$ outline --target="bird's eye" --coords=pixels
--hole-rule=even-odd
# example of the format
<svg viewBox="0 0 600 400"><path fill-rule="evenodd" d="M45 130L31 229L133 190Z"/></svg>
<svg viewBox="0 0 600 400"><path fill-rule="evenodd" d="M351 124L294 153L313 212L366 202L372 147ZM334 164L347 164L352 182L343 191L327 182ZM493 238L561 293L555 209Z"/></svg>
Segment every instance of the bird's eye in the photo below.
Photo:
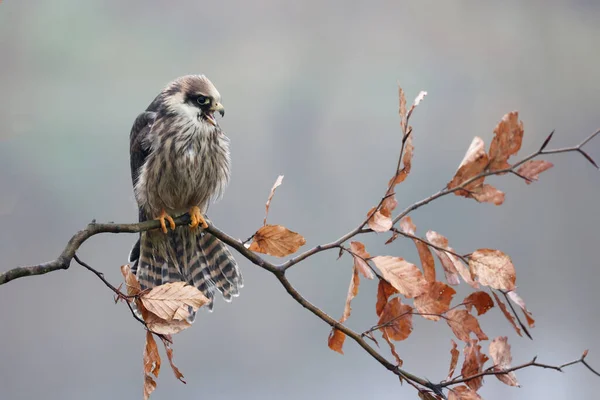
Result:
<svg viewBox="0 0 600 400"><path fill-rule="evenodd" d="M206 105L210 103L210 99L209 98L205 96L199 95L196 100L199 105Z"/></svg>

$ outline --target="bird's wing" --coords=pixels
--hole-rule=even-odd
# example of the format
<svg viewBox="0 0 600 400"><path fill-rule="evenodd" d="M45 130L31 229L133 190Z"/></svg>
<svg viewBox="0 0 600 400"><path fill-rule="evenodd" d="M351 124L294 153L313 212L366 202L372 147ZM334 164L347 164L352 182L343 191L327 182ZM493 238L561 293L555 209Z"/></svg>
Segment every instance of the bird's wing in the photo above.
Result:
<svg viewBox="0 0 600 400"><path fill-rule="evenodd" d="M141 169L150 151L149 147L148 136L156 119L156 112L144 111L138 115L133 124L130 135L130 162L132 181L134 188L135 186ZM131 251L129 257L129 262L134 262L139 258L140 248L140 242L138 238ZM147 220L149 218L140 206L139 209L139 222Z"/></svg>

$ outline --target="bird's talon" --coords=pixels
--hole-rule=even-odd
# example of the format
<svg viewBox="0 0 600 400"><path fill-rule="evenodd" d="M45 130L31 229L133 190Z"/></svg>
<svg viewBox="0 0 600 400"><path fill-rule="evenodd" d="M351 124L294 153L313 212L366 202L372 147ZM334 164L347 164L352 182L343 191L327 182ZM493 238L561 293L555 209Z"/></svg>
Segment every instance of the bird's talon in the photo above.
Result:
<svg viewBox="0 0 600 400"><path fill-rule="evenodd" d="M204 229L208 228L208 225L201 213L200 208L196 206L191 208L189 212L191 221L190 225L189 225L191 229L195 230L198 226L200 226Z"/></svg>
<svg viewBox="0 0 600 400"><path fill-rule="evenodd" d="M168 231L165 220L169 222L169 227L170 225L171 230L175 230L176 226L174 221L172 217L166 213L167 212L163 209L160 214L156 219L160 221L160 224L162 232L166 234Z"/></svg>

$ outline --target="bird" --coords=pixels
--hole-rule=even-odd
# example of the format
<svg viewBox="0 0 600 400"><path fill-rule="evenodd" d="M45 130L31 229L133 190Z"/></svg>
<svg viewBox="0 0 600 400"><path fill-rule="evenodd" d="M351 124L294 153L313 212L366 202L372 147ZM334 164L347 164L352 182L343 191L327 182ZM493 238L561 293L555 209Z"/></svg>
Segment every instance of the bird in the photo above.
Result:
<svg viewBox="0 0 600 400"><path fill-rule="evenodd" d="M182 281L199 289L209 300L205 306L209 311L213 310L215 292L220 292L225 301L229 301L238 296L244 282L237 263L225 243L203 230L208 227L206 214L209 204L222 197L230 177L230 141L220 127L214 113L219 113L223 118L225 113L220 94L210 80L204 75L187 75L178 78L166 85L144 112L140 113L134 121L130 134L130 163L133 188L138 207L140 222L152 219L160 220L160 229L142 232L130 252L129 261L142 289L149 289L169 282ZM191 223L187 226L176 227L173 218L186 213L190 215ZM191 313L191 322L195 317L195 313Z"/></svg>

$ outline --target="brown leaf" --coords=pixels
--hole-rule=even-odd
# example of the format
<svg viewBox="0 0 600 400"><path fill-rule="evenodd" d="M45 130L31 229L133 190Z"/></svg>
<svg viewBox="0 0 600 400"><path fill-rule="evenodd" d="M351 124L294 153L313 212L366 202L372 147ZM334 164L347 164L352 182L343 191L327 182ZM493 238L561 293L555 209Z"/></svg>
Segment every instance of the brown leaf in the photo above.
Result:
<svg viewBox="0 0 600 400"><path fill-rule="evenodd" d="M351 313L351 302L354 297L358 294L360 281L358 273L358 268L354 267L351 281L349 287L348 291L345 305L342 317L340 320L341 323L345 322L349 317Z"/></svg>
<svg viewBox="0 0 600 400"><path fill-rule="evenodd" d="M132 273L129 265L121 265L121 271L124 278L127 289L127 294L130 296L135 296L141 292L141 287L135 275Z"/></svg>
<svg viewBox="0 0 600 400"><path fill-rule="evenodd" d="M437 395L432 394L432 392L428 391L419 391L418 395L420 400L442 400L442 397L440 397Z"/></svg>
<svg viewBox="0 0 600 400"><path fill-rule="evenodd" d="M369 228L376 232L385 232L391 229L392 225L391 213L385 208L376 211L374 206L367 214L368 218L368 224Z"/></svg>
<svg viewBox="0 0 600 400"><path fill-rule="evenodd" d="M508 290L515 290L516 274L514 266L511 261L509 256L499 250L487 249L479 249L472 253L469 258L469 264L471 271L477 278L480 283L495 289Z"/></svg>
<svg viewBox="0 0 600 400"><path fill-rule="evenodd" d="M484 143L482 139L475 136L468 150L452 180L448 183L447 188L452 189L459 186L463 183L484 171L488 164L489 160L484 148ZM470 183L464 187L464 189L471 190L483 184L483 177ZM454 193L463 196L469 196L468 192L464 190L459 190Z"/></svg>
<svg viewBox="0 0 600 400"><path fill-rule="evenodd" d="M195 287L183 282L170 282L153 288L150 292L144 293L140 298L143 304L146 309L160 318L168 321L175 320L185 320L190 317L189 307L195 312L200 307L209 302L209 299L205 296Z"/></svg>
<svg viewBox="0 0 600 400"><path fill-rule="evenodd" d="M407 124L407 115L406 100L405 95L403 90L400 86L399 89L399 112L401 119L401 127L403 134L406 134Z"/></svg>
<svg viewBox="0 0 600 400"><path fill-rule="evenodd" d="M539 174L553 167L553 163L543 160L529 160L522 165L518 168L517 173L529 179L529 181L525 180L526 184L530 184L534 181L537 181L539 177Z"/></svg>
<svg viewBox="0 0 600 400"><path fill-rule="evenodd" d="M143 356L144 372L145 376L144 389L144 399L147 400L152 392L155 390L156 386L155 377L157 379L160 371L161 361L157 346L152 333L146 331L146 343Z"/></svg>
<svg viewBox="0 0 600 400"><path fill-rule="evenodd" d="M168 321L163 319L148 311L144 308L142 308L142 315L144 316L144 320L151 331L158 334L169 335L175 334L181 331L190 327L192 325L186 320L175 320L175 319Z"/></svg>
<svg viewBox="0 0 600 400"><path fill-rule="evenodd" d="M475 307L479 316L485 313L490 309L494 307L494 304L492 299L488 293L482 291L478 291L472 293L463 300L463 302L470 313L473 307Z"/></svg>
<svg viewBox="0 0 600 400"><path fill-rule="evenodd" d="M366 260L370 259L370 254L366 250L364 244L353 240L350 244L350 249L353 254L354 266L364 277L369 279L373 279L375 275L369 266Z"/></svg>
<svg viewBox="0 0 600 400"><path fill-rule="evenodd" d="M526 307L524 300L514 291L511 291L506 294L522 309L522 310L526 318L528 324L530 328L533 328L535 324L535 320L533 318L531 313Z"/></svg>
<svg viewBox="0 0 600 400"><path fill-rule="evenodd" d="M426 235L427 240L433 244L448 251L443 251L433 248L433 250L436 254L441 262L445 272L446 278L449 284L454 285L459 284L457 273L459 273L463 280L471 286L475 288L479 287L477 283L473 280L471 272L453 253L456 253L453 248L449 246L448 239L439 233L429 230Z"/></svg>
<svg viewBox="0 0 600 400"><path fill-rule="evenodd" d="M465 379L478 374L482 372L483 366L488 359L488 357L483 353L481 353L481 347L476 340L469 340L464 349L464 360L461 373ZM483 385L483 375L465 382L467 386L476 391Z"/></svg>
<svg viewBox="0 0 600 400"><path fill-rule="evenodd" d="M385 306L379 320L378 325L384 325L379 329L391 339L398 341L404 340L409 336L412 331L412 307L409 305L401 303L400 298L397 297L390 300Z"/></svg>
<svg viewBox="0 0 600 400"><path fill-rule="evenodd" d="M182 383L186 384L186 381L182 378L184 378L184 376L180 371L174 364L173 359L173 350L170 346L170 343L164 338L161 337L161 339L165 348L170 365L177 379L181 381Z"/></svg>
<svg viewBox="0 0 600 400"><path fill-rule="evenodd" d="M271 201L275 193L275 191L282 183L282 181L284 177L283 175L279 175L271 189L268 199L265 205L266 207L266 211L264 220L263 225L266 225L267 218Z"/></svg>
<svg viewBox="0 0 600 400"><path fill-rule="evenodd" d="M474 199L479 202L483 202L492 203L496 205L502 205L505 199L505 194L501 191L497 189L493 186L488 184L484 184L481 186L473 189L469 197L475 198Z"/></svg>
<svg viewBox="0 0 600 400"><path fill-rule="evenodd" d="M453 309L447 312L447 322L455 335L458 339L467 342L471 341L470 334L474 333L479 340L487 340L488 338L480 327L477 319L466 310L458 309Z"/></svg>
<svg viewBox="0 0 600 400"><path fill-rule="evenodd" d="M494 338L489 346L489 353L494 363L493 371L498 372L505 371L511 367L512 357L510 349L511 349L510 345L507 342L507 336ZM502 382L510 386L520 387L514 372L510 372L506 374L497 374L496 377Z"/></svg>
<svg viewBox="0 0 600 400"><path fill-rule="evenodd" d="M343 346L346 336L343 332L337 329L333 328L329 335L328 341L328 345L330 349L339 353L343 355Z"/></svg>
<svg viewBox="0 0 600 400"><path fill-rule="evenodd" d="M378 316L381 316L384 308L388 301L389 297L399 292L386 281L380 279L378 286L376 308L376 312Z"/></svg>
<svg viewBox="0 0 600 400"><path fill-rule="evenodd" d="M449 393L448 400L483 400L477 393L477 392L473 390L466 386L461 385L457 387L452 388Z"/></svg>
<svg viewBox="0 0 600 400"><path fill-rule="evenodd" d="M500 299L496 294L497 293L493 292L492 293L498 305L505 317L511 324L519 336L522 336L521 330L516 323L514 318L513 316L507 308L506 306Z"/></svg>
<svg viewBox="0 0 600 400"><path fill-rule="evenodd" d="M408 298L412 298L424 292L427 287L427 282L424 278L420 270L413 264L408 262L402 258L390 256L378 256L371 259L381 272L383 277L402 294Z"/></svg>
<svg viewBox="0 0 600 400"><path fill-rule="evenodd" d="M403 361L399 356L397 352L394 344L389 338L385 332L384 331L382 335L384 339L387 342L390 347L391 352L394 357L395 357L397 364L398 367L402 367L403 363Z"/></svg>
<svg viewBox="0 0 600 400"><path fill-rule="evenodd" d="M436 282L435 263L434 259L428 245L421 241L416 239L412 239L417 249L423 270L425 279L429 282ZM406 216L400 220L400 229L404 232L412 235L416 235L416 228L410 216Z"/></svg>
<svg viewBox="0 0 600 400"><path fill-rule="evenodd" d="M452 347L450 351L451 355L451 360L447 380L450 380L454 374L458 361L460 352L457 349L457 345L455 341L451 339Z"/></svg>
<svg viewBox="0 0 600 400"><path fill-rule="evenodd" d="M449 310L453 296L457 293L454 289L442 282L429 282L427 290L422 294L414 298L414 305L424 318L435 321L439 320L441 315Z"/></svg>
<svg viewBox="0 0 600 400"><path fill-rule="evenodd" d="M410 119L410 117L412 114L415 108L417 107L427 94L427 92L425 91L420 91L418 95L415 99L412 105L407 114L407 119Z"/></svg>
<svg viewBox="0 0 600 400"><path fill-rule="evenodd" d="M305 239L300 235L280 225L265 225L258 230L254 236L253 241L249 247L249 250L274 256L283 257L294 253L302 246L306 243Z"/></svg>
<svg viewBox="0 0 600 400"><path fill-rule="evenodd" d="M508 168L511 166L507 161L510 156L516 154L520 149L524 132L522 121L518 121L518 112L514 111L505 115L493 131L495 135L490 146L489 153L489 170L494 171Z"/></svg>

